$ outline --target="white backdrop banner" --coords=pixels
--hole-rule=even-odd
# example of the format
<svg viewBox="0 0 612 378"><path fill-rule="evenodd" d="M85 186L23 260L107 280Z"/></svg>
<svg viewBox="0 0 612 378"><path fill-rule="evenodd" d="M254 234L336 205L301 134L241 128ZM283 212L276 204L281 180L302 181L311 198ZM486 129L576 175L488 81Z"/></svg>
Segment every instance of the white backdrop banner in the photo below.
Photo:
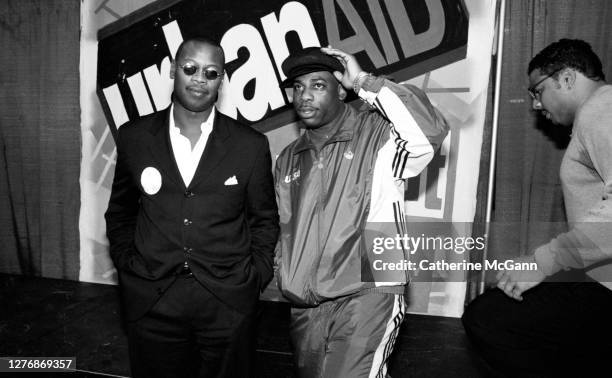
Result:
<svg viewBox="0 0 612 378"><path fill-rule="evenodd" d="M420 176L409 181L405 195L407 215L412 222L446 222L452 226L446 231L450 236L471 237L471 223L474 216L494 30L495 0L424 0L407 2L399 0L314 0L292 1L281 0L237 1L165 0L157 1L84 0L82 8L81 77L82 141L80 238L81 242L81 281L116 284L116 272L109 257L103 215L109 198L116 154L113 136L121 125L130 120L163 109L169 105L172 83L169 77L170 58L184 38L201 35L220 40L226 54L226 74L218 103L220 111L265 133L269 139L273 157L300 134L287 94L277 86L284 78L279 65L295 47L332 45L355 55L365 70L422 88L451 124L451 132L433 161ZM465 292L465 271L416 271L411 290L410 310L414 312L450 316L461 316ZM436 258L451 262L467 259L466 255L444 250L436 252ZM282 300L273 283L263 295L265 299Z"/></svg>

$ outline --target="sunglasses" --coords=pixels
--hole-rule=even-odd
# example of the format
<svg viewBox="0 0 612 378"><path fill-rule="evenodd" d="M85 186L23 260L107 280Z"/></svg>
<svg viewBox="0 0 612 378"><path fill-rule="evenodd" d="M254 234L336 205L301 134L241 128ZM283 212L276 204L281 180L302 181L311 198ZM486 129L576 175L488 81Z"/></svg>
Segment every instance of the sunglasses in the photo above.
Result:
<svg viewBox="0 0 612 378"><path fill-rule="evenodd" d="M203 73L206 79L212 81L217 79L222 76L223 76L223 72L219 73L216 69L206 69L202 67ZM200 67L190 63L181 66L180 67L186 76L191 76L197 73L200 69Z"/></svg>
<svg viewBox="0 0 612 378"><path fill-rule="evenodd" d="M531 86L529 86L527 90L532 99L537 100L535 101L540 101L541 90L537 89L536 88L542 83L549 78L550 78L562 70L564 68L560 68L547 75Z"/></svg>

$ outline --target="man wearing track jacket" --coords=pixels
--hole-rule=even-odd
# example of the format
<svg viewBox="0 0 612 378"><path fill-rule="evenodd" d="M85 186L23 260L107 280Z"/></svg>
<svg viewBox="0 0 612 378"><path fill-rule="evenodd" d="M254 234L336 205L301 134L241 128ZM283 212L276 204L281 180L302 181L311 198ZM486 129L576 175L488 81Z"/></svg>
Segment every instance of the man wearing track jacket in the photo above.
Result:
<svg viewBox="0 0 612 378"><path fill-rule="evenodd" d="M293 106L306 132L284 149L276 161L275 182L282 234L277 247L278 281L282 293L293 305L291 316L291 336L295 351L297 369L300 377L385 377L386 364L406 310L404 297L407 280L396 282L362 282L362 257L367 247L364 230L369 222L392 222L404 231L404 180L419 174L427 165L447 134L448 127L442 116L430 103L424 93L415 87L400 85L363 72L355 57L336 49L315 47L301 50L288 57L281 66L287 78L280 86L293 88ZM370 111L359 111L343 102L349 89L370 105Z"/></svg>

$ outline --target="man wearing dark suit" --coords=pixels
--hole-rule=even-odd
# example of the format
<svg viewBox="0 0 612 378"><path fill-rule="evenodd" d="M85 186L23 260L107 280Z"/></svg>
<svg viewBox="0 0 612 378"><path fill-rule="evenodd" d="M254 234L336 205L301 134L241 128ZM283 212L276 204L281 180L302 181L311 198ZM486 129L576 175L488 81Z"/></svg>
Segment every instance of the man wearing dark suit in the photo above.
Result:
<svg viewBox="0 0 612 378"><path fill-rule="evenodd" d="M117 269L127 323L131 367L134 377L248 377L252 371L251 360L254 331L255 310L259 294L273 276L273 255L278 233L278 216L271 172L271 157L266 137L218 112L214 106L223 75L224 55L220 45L204 39L191 39L182 43L172 64L170 76L174 79L173 103L168 109L146 116L122 126L116 140L118 154L113 186L106 217L111 256Z"/></svg>

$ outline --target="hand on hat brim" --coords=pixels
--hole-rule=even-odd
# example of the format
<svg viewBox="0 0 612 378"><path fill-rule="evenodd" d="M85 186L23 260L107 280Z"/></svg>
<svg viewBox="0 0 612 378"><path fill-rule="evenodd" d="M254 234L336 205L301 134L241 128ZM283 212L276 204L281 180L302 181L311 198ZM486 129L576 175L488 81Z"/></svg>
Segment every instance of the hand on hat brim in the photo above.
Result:
<svg viewBox="0 0 612 378"><path fill-rule="evenodd" d="M353 55L346 53L341 50L333 48L330 46L326 47L322 47L321 51L326 54L335 57L342 64L345 69L344 75L337 71L333 73L335 77L339 80L345 89L351 90L355 79L362 70L357 60Z"/></svg>

